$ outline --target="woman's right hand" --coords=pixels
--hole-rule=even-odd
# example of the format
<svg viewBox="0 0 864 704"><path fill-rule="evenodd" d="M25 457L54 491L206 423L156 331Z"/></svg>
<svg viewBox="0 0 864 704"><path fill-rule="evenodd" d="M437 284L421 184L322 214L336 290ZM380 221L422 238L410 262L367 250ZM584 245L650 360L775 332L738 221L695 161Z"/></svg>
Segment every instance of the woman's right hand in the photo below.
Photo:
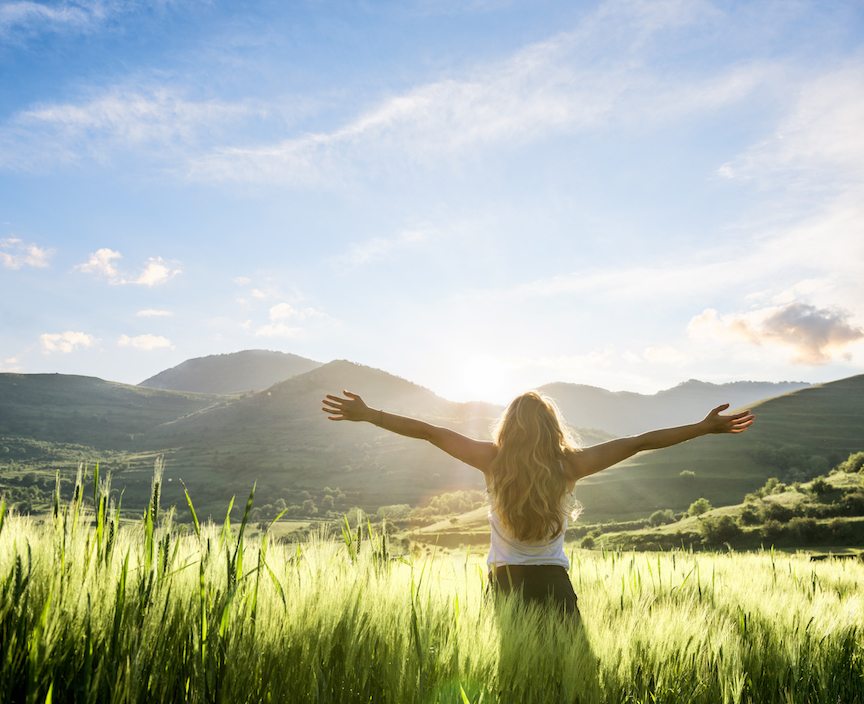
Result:
<svg viewBox="0 0 864 704"><path fill-rule="evenodd" d="M336 396L328 394L322 401L323 406L321 410L329 414L328 419L332 420L369 421L375 412L367 406L360 396L346 390L343 390L344 397Z"/></svg>

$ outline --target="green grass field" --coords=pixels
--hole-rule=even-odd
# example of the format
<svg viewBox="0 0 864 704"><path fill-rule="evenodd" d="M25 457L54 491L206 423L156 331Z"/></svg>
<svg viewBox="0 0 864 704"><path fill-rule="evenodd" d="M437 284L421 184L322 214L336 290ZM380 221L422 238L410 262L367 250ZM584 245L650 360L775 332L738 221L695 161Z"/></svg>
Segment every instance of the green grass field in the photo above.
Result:
<svg viewBox="0 0 864 704"><path fill-rule="evenodd" d="M851 561L808 562L805 557L774 554L606 553L572 550L572 575L585 628L561 623L556 616L523 609L510 600L496 606L484 596L485 566L479 553L391 554L386 538L369 530L345 530L342 541L317 537L300 543L270 543L268 533L250 538L246 523L173 527L171 514L159 513L158 486L140 523L121 522L107 504L108 487L78 488L74 500L45 517L6 516L0 525L0 690L7 701L34 702L306 702L864 702L864 565Z"/></svg>

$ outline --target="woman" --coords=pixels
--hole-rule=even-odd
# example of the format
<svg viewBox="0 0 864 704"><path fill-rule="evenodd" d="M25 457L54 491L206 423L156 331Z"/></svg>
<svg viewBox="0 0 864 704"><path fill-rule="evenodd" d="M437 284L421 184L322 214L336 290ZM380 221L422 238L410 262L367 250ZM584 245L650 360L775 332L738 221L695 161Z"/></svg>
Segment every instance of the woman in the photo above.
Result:
<svg viewBox="0 0 864 704"><path fill-rule="evenodd" d="M490 497L491 544L488 559L490 584L498 592L518 591L526 601L550 605L578 618L575 594L568 576L569 561L564 552L564 539L568 515L575 506L571 491L578 480L614 465L641 451L668 447L709 433L742 433L754 422L751 411L720 415L730 404L717 406L699 423L648 432L637 436L617 439L581 449L571 440L553 401L533 390L513 400L497 424L491 442L472 439L451 430L415 419L370 408L357 394L343 390L344 397L329 395L321 402L330 420L366 421L397 434L427 441L454 457L483 472Z"/></svg>

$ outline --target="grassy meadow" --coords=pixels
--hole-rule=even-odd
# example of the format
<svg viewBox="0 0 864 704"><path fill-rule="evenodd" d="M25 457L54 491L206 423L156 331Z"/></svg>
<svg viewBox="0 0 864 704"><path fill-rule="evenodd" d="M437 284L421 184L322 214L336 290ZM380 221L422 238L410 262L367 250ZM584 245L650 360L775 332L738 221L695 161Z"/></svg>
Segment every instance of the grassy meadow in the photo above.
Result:
<svg viewBox="0 0 864 704"><path fill-rule="evenodd" d="M297 543L272 541L267 532L250 538L246 517L255 498L250 495L241 523L199 524L189 501L193 525L175 525L172 513L159 511L160 477L157 472L151 502L140 521L122 521L111 503L108 482L96 478L92 488L77 481L73 498L42 517L5 515L0 523L0 689L7 701L34 702L281 702L864 702L864 564L839 559L813 563L802 557L770 553L634 553L573 550L571 571L582 615L583 628L504 600L496 604L485 595L485 564L480 553L392 554L386 535L370 527L344 526L341 537L316 536Z"/></svg>

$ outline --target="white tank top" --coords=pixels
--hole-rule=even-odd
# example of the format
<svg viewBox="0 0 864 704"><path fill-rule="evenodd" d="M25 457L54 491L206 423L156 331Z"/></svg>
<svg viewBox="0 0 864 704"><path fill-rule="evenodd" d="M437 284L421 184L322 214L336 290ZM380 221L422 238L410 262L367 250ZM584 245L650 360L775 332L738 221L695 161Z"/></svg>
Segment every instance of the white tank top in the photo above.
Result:
<svg viewBox="0 0 864 704"><path fill-rule="evenodd" d="M569 560L564 551L564 539L570 513L577 504L572 491L564 495L564 517L561 531L548 541L534 542L524 542L508 533L496 511L487 489L490 502L488 514L490 526L490 548L487 560L487 566L494 567L505 565L559 565L569 570Z"/></svg>

